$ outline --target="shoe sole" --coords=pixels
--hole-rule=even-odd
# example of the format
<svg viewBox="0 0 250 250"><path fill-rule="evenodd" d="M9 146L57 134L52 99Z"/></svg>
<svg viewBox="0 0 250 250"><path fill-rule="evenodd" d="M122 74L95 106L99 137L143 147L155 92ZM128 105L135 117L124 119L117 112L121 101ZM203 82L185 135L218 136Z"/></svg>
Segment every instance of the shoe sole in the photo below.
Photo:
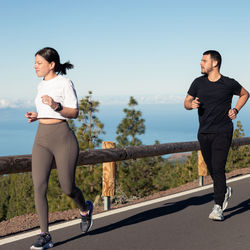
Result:
<svg viewBox="0 0 250 250"><path fill-rule="evenodd" d="M91 220L91 223L89 229L88 228L87 232L84 233L86 233L90 230L93 224L93 220Z"/></svg>
<svg viewBox="0 0 250 250"><path fill-rule="evenodd" d="M94 209L94 206L92 202L90 201L88 201L86 202L90 202L92 207L91 208L91 223L89 228L86 233L90 230L93 224L92 214Z"/></svg>
<svg viewBox="0 0 250 250"><path fill-rule="evenodd" d="M217 217L211 216L209 214L209 219L216 221L223 221L224 219L224 215L221 219L221 217Z"/></svg>
<svg viewBox="0 0 250 250"><path fill-rule="evenodd" d="M31 250L42 250L52 248L54 246L53 243L54 242L48 242L45 246L41 247L37 247L33 246L30 247Z"/></svg>
<svg viewBox="0 0 250 250"><path fill-rule="evenodd" d="M208 218L214 221L223 221L224 219L225 218L221 219L223 218L212 218L210 217Z"/></svg>
<svg viewBox="0 0 250 250"><path fill-rule="evenodd" d="M94 209L94 206L92 202L90 201L88 201L85 203L90 202L91 202L91 207L92 205L90 212L91 210L91 223L87 231L86 232L82 231L83 234L86 234L91 228L93 224L92 214ZM80 227L81 229L81 224Z"/></svg>
<svg viewBox="0 0 250 250"><path fill-rule="evenodd" d="M222 211L223 211L227 208L229 199L231 198L232 194L232 188L228 186L227 188L227 192L229 189L229 193L228 196L223 203ZM225 197L227 194L226 192Z"/></svg>

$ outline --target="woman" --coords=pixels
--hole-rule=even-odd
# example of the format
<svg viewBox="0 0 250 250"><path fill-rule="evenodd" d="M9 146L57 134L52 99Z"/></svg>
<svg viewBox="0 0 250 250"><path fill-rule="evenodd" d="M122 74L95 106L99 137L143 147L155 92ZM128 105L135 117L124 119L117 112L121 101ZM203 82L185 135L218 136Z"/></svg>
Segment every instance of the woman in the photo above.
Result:
<svg viewBox="0 0 250 250"><path fill-rule="evenodd" d="M79 150L77 140L73 132L69 127L67 121L68 118L77 118L78 114L78 105L76 93L72 82L61 75L66 74L66 69L70 69L74 66L68 62L61 64L59 55L55 49L47 47L38 51L35 55L35 68L37 76L43 78L38 87L38 92L35 101L37 112L26 112L26 116L29 122L39 121L38 129L32 151L32 176L34 187L35 203L41 229L41 233L38 239L31 247L31 249L44 249L53 247L53 243L48 228L48 204L46 196L50 172L53 159L54 158L57 166L59 182L64 193L72 198L79 208L82 220L80 225L82 232L86 233L92 227L92 219L93 205L91 201L85 202L82 192L75 185L75 172Z"/></svg>

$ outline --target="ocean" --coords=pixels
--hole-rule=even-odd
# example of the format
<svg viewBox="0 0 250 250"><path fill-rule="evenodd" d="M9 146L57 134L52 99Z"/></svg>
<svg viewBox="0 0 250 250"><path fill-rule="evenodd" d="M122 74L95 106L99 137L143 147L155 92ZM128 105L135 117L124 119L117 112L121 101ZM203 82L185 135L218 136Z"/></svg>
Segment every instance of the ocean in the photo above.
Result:
<svg viewBox="0 0 250 250"><path fill-rule="evenodd" d="M196 110L188 111L184 109L183 104L144 104L136 106L136 109L140 110L145 121L146 130L144 135L138 137L145 145L153 145L157 139L161 143L195 141L197 140L198 121L197 112ZM31 154L38 123L36 122L29 124L24 116L26 112L33 109L15 108L5 108L0 110L0 156L20 155L25 154ZM116 136L116 129L118 125L125 116L123 110L127 105L102 105L97 116L104 125L105 136L103 134L100 138L106 141L115 141ZM239 114L239 119L243 125L243 128L246 136L250 136L250 120L249 111L246 109ZM79 125L78 121L75 125ZM237 120L233 122L236 124Z"/></svg>

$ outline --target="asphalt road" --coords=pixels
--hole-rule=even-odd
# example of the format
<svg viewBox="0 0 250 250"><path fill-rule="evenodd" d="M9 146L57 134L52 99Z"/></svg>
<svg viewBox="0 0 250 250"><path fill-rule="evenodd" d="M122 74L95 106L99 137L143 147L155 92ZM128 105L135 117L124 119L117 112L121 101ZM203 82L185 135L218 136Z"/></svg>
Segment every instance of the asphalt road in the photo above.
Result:
<svg viewBox="0 0 250 250"><path fill-rule="evenodd" d="M58 250L164 250L215 250L219 249L224 250L250 250L250 177L237 181L228 184L233 188L233 195L230 201L227 209L224 213L225 219L222 223L209 220L208 216L212 209L213 205L213 193L212 188L164 201L119 213L96 219L90 232L86 235L82 235L79 229L79 225L75 225L51 232L55 246L53 249ZM34 236L3 245L0 245L0 250L28 250L32 242L36 240L37 236Z"/></svg>

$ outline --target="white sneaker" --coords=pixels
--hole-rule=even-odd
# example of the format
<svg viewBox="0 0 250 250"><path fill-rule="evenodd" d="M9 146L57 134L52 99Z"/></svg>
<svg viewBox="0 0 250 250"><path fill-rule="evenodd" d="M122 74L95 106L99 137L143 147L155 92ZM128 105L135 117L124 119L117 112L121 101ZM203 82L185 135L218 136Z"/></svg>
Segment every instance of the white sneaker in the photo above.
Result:
<svg viewBox="0 0 250 250"><path fill-rule="evenodd" d="M209 219L220 221L223 221L224 220L223 211L220 205L215 204L212 211L209 216Z"/></svg>
<svg viewBox="0 0 250 250"><path fill-rule="evenodd" d="M223 211L227 208L228 204L228 201L232 195L232 188L228 186L227 187L227 192L225 194L224 203L223 201L222 207L222 211Z"/></svg>

